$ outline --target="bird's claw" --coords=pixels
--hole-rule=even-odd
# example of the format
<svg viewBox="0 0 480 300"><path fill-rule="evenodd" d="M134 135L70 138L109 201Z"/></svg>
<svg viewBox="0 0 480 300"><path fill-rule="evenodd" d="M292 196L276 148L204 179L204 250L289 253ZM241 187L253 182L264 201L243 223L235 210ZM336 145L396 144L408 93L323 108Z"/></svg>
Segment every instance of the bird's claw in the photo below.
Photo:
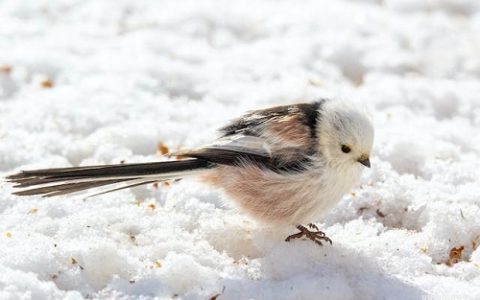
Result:
<svg viewBox="0 0 480 300"><path fill-rule="evenodd" d="M320 231L316 225L311 223L307 225L311 230L302 225L297 226L297 228L300 232L291 235L287 237L285 241L288 242L293 239L300 238L304 237L304 236L321 246L323 245L321 241L325 241L331 244L332 244L332 240L328 237L326 236L324 232Z"/></svg>

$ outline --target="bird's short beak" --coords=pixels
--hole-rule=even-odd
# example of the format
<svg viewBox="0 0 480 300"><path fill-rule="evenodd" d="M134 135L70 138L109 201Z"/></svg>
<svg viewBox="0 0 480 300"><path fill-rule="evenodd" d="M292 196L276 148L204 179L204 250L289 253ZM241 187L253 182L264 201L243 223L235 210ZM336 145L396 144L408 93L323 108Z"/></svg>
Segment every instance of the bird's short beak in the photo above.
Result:
<svg viewBox="0 0 480 300"><path fill-rule="evenodd" d="M370 162L369 157L363 158L363 157L361 158L357 161L366 167L370 168L371 167L371 163Z"/></svg>

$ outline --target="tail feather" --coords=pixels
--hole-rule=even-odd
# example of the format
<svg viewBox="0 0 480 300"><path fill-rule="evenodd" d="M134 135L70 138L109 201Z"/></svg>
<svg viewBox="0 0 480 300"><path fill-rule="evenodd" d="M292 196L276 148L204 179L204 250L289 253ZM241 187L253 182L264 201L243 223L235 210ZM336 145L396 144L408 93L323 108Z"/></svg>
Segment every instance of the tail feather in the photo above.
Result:
<svg viewBox="0 0 480 300"><path fill-rule="evenodd" d="M18 180L12 181L14 180L9 179L10 182L15 182L14 188L24 188L34 186L49 184L53 185L57 183L68 181L77 183L81 183L98 182L100 178L102 181L117 180L117 177L107 177L103 178L101 177L97 178L95 177L90 178L84 177L52 178L46 178L40 177L42 178L33 177L35 178L30 178L22 180L23 181ZM128 180L138 178L138 177L129 178L125 177L124 180Z"/></svg>
<svg viewBox="0 0 480 300"><path fill-rule="evenodd" d="M158 182L156 180L152 180L150 181L142 181L140 182L136 181L135 180L133 184L132 181L129 181L129 184L124 186L116 187L118 188L109 189L94 193L88 195L84 198L89 198L100 195L112 192L118 191L124 189L138 186L146 184ZM56 193L55 195L50 195L46 197L52 196L56 196L60 194Z"/></svg>
<svg viewBox="0 0 480 300"><path fill-rule="evenodd" d="M79 167L63 168L45 169L22 171L19 173L8 176L7 179L14 181L21 179L40 177L63 177L80 177L85 176L90 177L94 176L103 177L115 177L119 175L137 176L154 175L172 172L186 171L194 169L210 167L211 163L205 160L199 159L190 159L186 160L170 161L162 162L146 163L122 164L99 166L91 166Z"/></svg>
<svg viewBox="0 0 480 300"><path fill-rule="evenodd" d="M90 182L76 183L78 182L71 183L67 183L49 186L47 186L25 190L14 192L15 195L27 196L28 195L38 195L40 194L45 195L49 195L53 193L61 192L70 193L96 187L113 184L125 181L131 179L118 179L116 180L110 180Z"/></svg>
<svg viewBox="0 0 480 300"><path fill-rule="evenodd" d="M127 186L116 188L103 192L104 193L134 186L165 180L183 177L204 169L210 168L215 165L203 159L189 159L183 160L162 162L112 165L65 168L45 169L22 171L7 177L8 181L17 184L13 187L24 189L13 193L17 195L40 195L47 197L62 195L86 190L114 184L126 183Z"/></svg>

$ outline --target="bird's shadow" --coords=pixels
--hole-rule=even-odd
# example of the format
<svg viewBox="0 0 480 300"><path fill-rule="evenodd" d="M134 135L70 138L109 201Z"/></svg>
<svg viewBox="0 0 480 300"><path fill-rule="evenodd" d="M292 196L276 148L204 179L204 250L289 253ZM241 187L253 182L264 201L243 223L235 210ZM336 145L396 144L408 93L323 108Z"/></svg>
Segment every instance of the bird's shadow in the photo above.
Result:
<svg viewBox="0 0 480 300"><path fill-rule="evenodd" d="M307 240L299 240L288 243L283 241L264 243L260 247L257 257L250 260L251 264L256 264L256 271L249 274L249 278L224 278L222 296L226 299L244 298L259 299L422 299L426 297L426 293L412 284L391 275L381 268L373 256L368 256L354 248L337 243L332 246L328 245L321 247Z"/></svg>

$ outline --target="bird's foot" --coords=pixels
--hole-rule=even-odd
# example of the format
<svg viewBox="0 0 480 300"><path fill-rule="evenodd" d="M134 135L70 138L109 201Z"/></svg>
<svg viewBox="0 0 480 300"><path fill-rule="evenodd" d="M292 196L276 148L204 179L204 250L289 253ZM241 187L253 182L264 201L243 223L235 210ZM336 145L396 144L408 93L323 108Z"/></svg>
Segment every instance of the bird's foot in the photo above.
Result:
<svg viewBox="0 0 480 300"><path fill-rule="evenodd" d="M326 236L324 232L320 231L316 225L311 223L307 225L311 230L302 225L298 225L297 228L300 232L291 235L287 237L285 241L288 242L293 239L299 238L306 237L314 242L319 245L323 245L321 241L323 240L332 244L332 240Z"/></svg>

